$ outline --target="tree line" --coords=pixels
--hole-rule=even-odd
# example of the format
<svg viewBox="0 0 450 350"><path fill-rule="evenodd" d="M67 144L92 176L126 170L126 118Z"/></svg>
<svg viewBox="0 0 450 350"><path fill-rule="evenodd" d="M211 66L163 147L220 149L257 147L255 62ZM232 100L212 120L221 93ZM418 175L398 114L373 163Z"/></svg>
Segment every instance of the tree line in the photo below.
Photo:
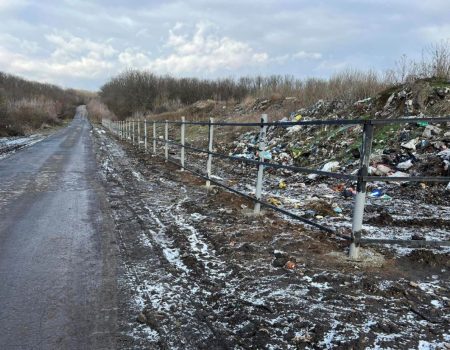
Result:
<svg viewBox="0 0 450 350"><path fill-rule="evenodd" d="M177 78L170 76L159 76L149 71L128 70L113 78L101 87L99 94L102 100L115 115L122 119L130 116L135 113L158 113L194 103L197 101L211 99L219 101L232 101L240 102L248 96L257 97L269 97L273 94L278 94L297 97L304 104L313 103L319 99L357 99L369 96L381 90L386 86L386 82L372 71L366 72L355 70L347 70L328 79L313 78L302 80L289 75L283 76L279 75L248 77L242 77L238 79L229 78L212 80L205 80L194 78Z"/></svg>
<svg viewBox="0 0 450 350"><path fill-rule="evenodd" d="M422 59L418 61L408 60L406 56L402 56L396 63L394 68L385 72L363 71L350 68L335 74L328 79L315 78L299 79L289 75L284 76L278 75L220 79L212 80L193 78L177 78L170 76L160 76L148 71L128 70L114 77L102 86L99 93L101 100L118 118L123 119L129 117L135 113L144 114L172 111L200 100L212 99L219 101L233 101L240 102L247 97L269 97L274 94L296 97L300 104L307 106L314 103L319 99L353 101L361 99L375 95L387 87L422 78L434 77L440 79L450 79L450 40L431 45L423 51Z"/></svg>
<svg viewBox="0 0 450 350"><path fill-rule="evenodd" d="M24 79L20 77L2 72L0 72L0 136L12 136L25 134L46 126L60 123L62 118L73 116L76 106L84 101L84 96L76 90L70 89L64 89L58 86L46 83L41 83Z"/></svg>

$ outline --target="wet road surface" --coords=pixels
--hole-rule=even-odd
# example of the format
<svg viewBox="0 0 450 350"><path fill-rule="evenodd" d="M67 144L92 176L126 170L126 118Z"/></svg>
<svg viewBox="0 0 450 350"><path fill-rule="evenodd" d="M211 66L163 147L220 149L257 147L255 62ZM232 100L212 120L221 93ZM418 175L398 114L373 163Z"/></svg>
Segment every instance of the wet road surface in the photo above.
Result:
<svg viewBox="0 0 450 350"><path fill-rule="evenodd" d="M109 226L109 214L98 173L92 144L91 127L86 117L86 109L81 106L70 126L60 131L37 144L0 161L0 349L113 349L116 319L115 255L113 231Z"/></svg>

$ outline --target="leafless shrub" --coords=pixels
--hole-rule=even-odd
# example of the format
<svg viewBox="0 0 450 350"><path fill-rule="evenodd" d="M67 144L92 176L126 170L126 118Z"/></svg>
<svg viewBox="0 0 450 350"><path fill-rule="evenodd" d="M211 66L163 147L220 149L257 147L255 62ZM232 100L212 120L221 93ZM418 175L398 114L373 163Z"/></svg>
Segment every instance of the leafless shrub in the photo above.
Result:
<svg viewBox="0 0 450 350"><path fill-rule="evenodd" d="M4 118L0 127L2 134L11 135L16 135L25 134L33 130L41 128L44 125L52 125L59 124L60 120L58 117L62 110L62 104L56 101L50 100L42 96L38 98L25 99L25 98L15 101L6 101L4 111Z"/></svg>
<svg viewBox="0 0 450 350"><path fill-rule="evenodd" d="M61 118L73 116L76 106L81 103L82 98L77 91L70 89L66 90L54 85L29 81L12 75L0 72L0 135L18 135L26 133L39 128L44 124L55 124L59 123Z"/></svg>
<svg viewBox="0 0 450 350"><path fill-rule="evenodd" d="M400 84L414 81L418 79L431 78L439 79L441 80L450 79L450 38L430 45L422 51L422 56L420 60L409 59L406 55L402 55L400 59L395 64L395 68L387 72L386 81L395 84Z"/></svg>
<svg viewBox="0 0 450 350"><path fill-rule="evenodd" d="M97 98L94 98L90 100L86 106L90 120L99 123L103 119L109 119L114 120L118 118L108 109L108 107Z"/></svg>
<svg viewBox="0 0 450 350"><path fill-rule="evenodd" d="M383 89L386 85L373 71L363 72L355 70L348 70L333 76L330 80L312 78L305 80L296 79L292 76L244 77L237 80L229 79L221 79L212 81L189 78L177 79L169 76L159 77L149 72L129 71L122 73L108 82L101 88L100 95L102 100L119 118L124 119L138 112L146 114L155 113L174 112L184 105L188 105L200 100L208 100L241 102L250 96L255 98L268 97L273 100L280 100L288 96L295 96L306 105L321 99L355 99L367 97Z"/></svg>

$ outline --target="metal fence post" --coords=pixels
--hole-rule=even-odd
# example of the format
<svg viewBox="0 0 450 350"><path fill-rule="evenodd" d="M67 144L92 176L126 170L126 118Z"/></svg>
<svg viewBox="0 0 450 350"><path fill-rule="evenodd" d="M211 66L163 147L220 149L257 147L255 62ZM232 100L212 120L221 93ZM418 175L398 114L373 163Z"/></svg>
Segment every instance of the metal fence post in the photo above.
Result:
<svg viewBox="0 0 450 350"><path fill-rule="evenodd" d="M168 122L166 119L165 124L165 157L166 163L168 160L168 156L169 152L168 147Z"/></svg>
<svg viewBox="0 0 450 350"><path fill-rule="evenodd" d="M185 124L185 118L183 115L181 118L181 144L180 157L181 171L183 171L185 166Z"/></svg>
<svg viewBox="0 0 450 350"><path fill-rule="evenodd" d="M140 120L138 120L137 123L137 140L138 148L140 148Z"/></svg>
<svg viewBox="0 0 450 350"><path fill-rule="evenodd" d="M263 165L265 159L266 141L267 125L264 124L269 120L266 113L261 116L261 124L259 137L258 150L258 158L260 163L258 166L257 180L256 183L255 196L257 200L261 200L263 183L264 163ZM259 214L261 210L261 203L256 202L254 208L254 213Z"/></svg>
<svg viewBox="0 0 450 350"><path fill-rule="evenodd" d="M156 136L157 138L156 131L156 124L154 120L153 122L153 154L156 155L156 143L157 141Z"/></svg>
<svg viewBox="0 0 450 350"><path fill-rule="evenodd" d="M367 121L364 125L362 140L360 167L358 175L357 186L357 191L354 202L352 226L352 239L349 251L349 257L352 259L358 259L359 255L360 242L366 195L366 182L362 178L368 175L368 170L370 163L370 158L372 146L374 125Z"/></svg>
<svg viewBox="0 0 450 350"><path fill-rule="evenodd" d="M208 127L209 131L208 144L208 148L207 169L207 176L208 180L206 182L206 187L210 187L211 183L209 179L211 178L212 169L212 160L213 144L213 125L214 119L210 117Z"/></svg>
<svg viewBox="0 0 450 350"><path fill-rule="evenodd" d="M144 123L144 148L146 152L147 150L147 121L145 118Z"/></svg>

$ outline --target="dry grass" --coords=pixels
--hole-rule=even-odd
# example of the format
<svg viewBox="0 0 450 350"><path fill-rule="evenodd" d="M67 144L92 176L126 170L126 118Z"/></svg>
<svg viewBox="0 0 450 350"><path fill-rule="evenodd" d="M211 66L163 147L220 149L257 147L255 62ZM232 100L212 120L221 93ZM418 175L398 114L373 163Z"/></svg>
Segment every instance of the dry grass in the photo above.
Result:
<svg viewBox="0 0 450 350"><path fill-rule="evenodd" d="M35 82L26 80L16 76L0 72L0 136L14 136L27 134L41 128L61 123L61 119L73 117L76 106L82 103L84 95L73 89L64 89L54 85Z"/></svg>
<svg viewBox="0 0 450 350"><path fill-rule="evenodd" d="M16 101L6 101L3 111L3 116L0 122L0 128L2 136L14 136L27 134L35 130L51 125L57 125L61 123L61 121L58 116L63 113L63 105L59 102L41 97L28 99L24 98Z"/></svg>
<svg viewBox="0 0 450 350"><path fill-rule="evenodd" d="M107 106L98 99L96 98L92 98L88 103L86 107L87 107L89 117L92 122L100 123L102 119L107 119L116 120L117 118L108 108Z"/></svg>

